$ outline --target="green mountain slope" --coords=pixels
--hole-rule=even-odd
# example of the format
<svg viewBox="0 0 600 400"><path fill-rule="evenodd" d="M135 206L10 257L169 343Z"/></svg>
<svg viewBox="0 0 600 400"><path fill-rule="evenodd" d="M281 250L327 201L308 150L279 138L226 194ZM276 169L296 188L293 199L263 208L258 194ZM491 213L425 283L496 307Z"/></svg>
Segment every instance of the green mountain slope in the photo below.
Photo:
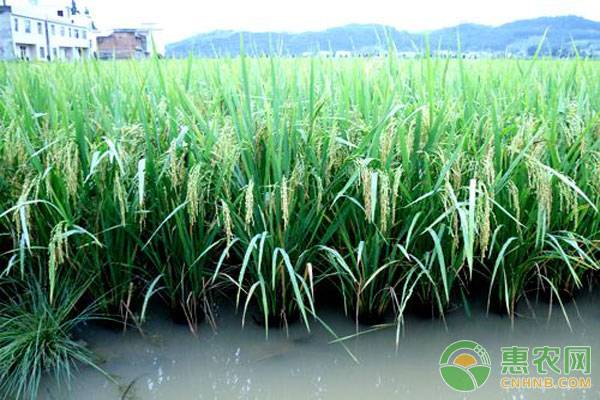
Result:
<svg viewBox="0 0 600 400"><path fill-rule="evenodd" d="M308 52L313 53L317 51L350 51L363 54L385 51L389 39L402 52L424 49L426 33L410 33L387 26L371 24L353 24L322 31L297 33L217 31L198 35L167 46L165 55L175 57L185 57L191 53L198 56L233 55L239 54L242 36L247 54L280 54L297 56ZM533 55L545 32L548 32L543 48L543 54L559 56L572 54L574 46L585 55L600 55L600 23L575 16L562 17L543 17L535 19L517 21L495 27L473 24L465 24L433 31L427 33L431 48L442 50L456 50L460 34L462 49L467 52L488 52L501 53L508 52L521 55Z"/></svg>

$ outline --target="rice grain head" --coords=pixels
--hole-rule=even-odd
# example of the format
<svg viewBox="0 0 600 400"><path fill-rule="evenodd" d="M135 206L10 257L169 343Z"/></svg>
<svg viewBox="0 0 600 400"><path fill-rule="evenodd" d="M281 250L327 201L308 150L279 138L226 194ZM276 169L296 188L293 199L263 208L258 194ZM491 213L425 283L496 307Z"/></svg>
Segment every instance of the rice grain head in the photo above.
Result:
<svg viewBox="0 0 600 400"><path fill-rule="evenodd" d="M200 208L204 200L203 198L203 192L201 191L202 183L202 165L197 163L190 171L188 178L186 192L186 199L190 226L194 226L196 224Z"/></svg>
<svg viewBox="0 0 600 400"><path fill-rule="evenodd" d="M396 131L396 126L393 120L383 132L382 135L380 150L380 159L383 164L387 163L388 160L393 149Z"/></svg>
<svg viewBox="0 0 600 400"><path fill-rule="evenodd" d="M536 195L539 212L546 215L545 216L546 227L550 225L551 214L553 201L552 196L552 175L537 162L533 160L529 160L527 161L529 176L529 187L533 189Z"/></svg>
<svg viewBox="0 0 600 400"><path fill-rule="evenodd" d="M284 231L287 227L289 222L289 203L288 186L288 182L286 177L284 176L282 181L280 191L281 189L281 206L283 215L284 227Z"/></svg>
<svg viewBox="0 0 600 400"><path fill-rule="evenodd" d="M362 191L363 202L365 211L366 221L372 224L372 206L371 195L372 177L373 175L371 170L368 166L368 160L361 160L359 162L360 184Z"/></svg>
<svg viewBox="0 0 600 400"><path fill-rule="evenodd" d="M399 206L398 202L399 194L400 187L403 173L402 165L401 165L395 169L393 173L394 177L392 189L391 208L391 222L393 226L396 221L396 211Z"/></svg>
<svg viewBox="0 0 600 400"><path fill-rule="evenodd" d="M29 206L24 205L28 200L31 192L33 188L37 186L37 179L26 179L22 187L21 193L17 201L17 207L13 213L13 217L14 223L16 228L17 236L21 236L25 227L23 225L31 226L31 222ZM31 232L28 233L31 235Z"/></svg>
<svg viewBox="0 0 600 400"><path fill-rule="evenodd" d="M68 227L67 222L63 221L59 223L52 229L51 236L48 246L48 261L49 283L49 294L50 302L53 303L54 292L56 285L58 267L62 265L68 258L68 246L67 235Z"/></svg>
<svg viewBox="0 0 600 400"><path fill-rule="evenodd" d="M232 241L234 236L233 233L233 225L230 210L225 200L221 199L222 218L228 246Z"/></svg>
<svg viewBox="0 0 600 400"><path fill-rule="evenodd" d="M244 204L245 208L245 216L244 221L247 228L250 229L250 227L254 222L254 216L253 218L254 210L254 182L251 178L245 190L245 200Z"/></svg>
<svg viewBox="0 0 600 400"><path fill-rule="evenodd" d="M120 216L121 220L121 226L126 226L127 206L127 194L124 186L123 181L120 170L117 169L115 173L114 186L115 190L114 191L114 195L118 203Z"/></svg>
<svg viewBox="0 0 600 400"><path fill-rule="evenodd" d="M381 231L385 233L387 230L390 217L390 187L389 176L384 173L380 173L380 184L379 188L380 192L379 194L380 198L379 202L380 204L380 227Z"/></svg>
<svg viewBox="0 0 600 400"><path fill-rule="evenodd" d="M185 170L184 161L185 155L183 154L179 155L177 141L173 140L170 145L167 154L169 165L169 181L174 189L180 188L179 187L184 178L185 174Z"/></svg>

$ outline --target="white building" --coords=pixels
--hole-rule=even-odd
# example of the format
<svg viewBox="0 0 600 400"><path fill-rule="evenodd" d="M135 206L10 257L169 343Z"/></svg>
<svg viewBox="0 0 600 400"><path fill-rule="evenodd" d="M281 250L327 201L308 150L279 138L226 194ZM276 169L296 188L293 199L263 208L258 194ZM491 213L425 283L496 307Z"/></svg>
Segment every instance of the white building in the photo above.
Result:
<svg viewBox="0 0 600 400"><path fill-rule="evenodd" d="M50 6L39 6L36 1L31 1L27 4L16 4L6 5L0 5L0 59L5 60L21 59L28 60L73 60L91 57L96 51L95 28L89 13L78 10L74 0L70 7Z"/></svg>

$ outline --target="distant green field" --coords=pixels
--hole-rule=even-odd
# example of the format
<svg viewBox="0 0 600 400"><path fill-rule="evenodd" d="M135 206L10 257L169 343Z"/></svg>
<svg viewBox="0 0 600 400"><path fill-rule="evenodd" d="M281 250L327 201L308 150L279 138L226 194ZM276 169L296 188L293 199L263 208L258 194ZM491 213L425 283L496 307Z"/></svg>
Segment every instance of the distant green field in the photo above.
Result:
<svg viewBox="0 0 600 400"><path fill-rule="evenodd" d="M600 63L586 60L467 61L427 58L402 62L392 57L373 59L242 59L124 62L94 62L79 64L0 63L0 286L5 307L25 307L36 322L40 304L49 315L65 309L64 321L88 304L112 317L142 325L150 297L165 299L175 318L193 324L217 293L234 300L247 323L251 314L268 328L298 319L309 328L323 303L336 304L340 312L368 323L392 319L400 325L409 311L439 317L455 305L481 306L513 316L520 300L552 299L559 307L580 289L595 286L600 256ZM6 334L0 334L0 372L0 390L33 390L14 377L15 362L28 362L8 357Z"/></svg>

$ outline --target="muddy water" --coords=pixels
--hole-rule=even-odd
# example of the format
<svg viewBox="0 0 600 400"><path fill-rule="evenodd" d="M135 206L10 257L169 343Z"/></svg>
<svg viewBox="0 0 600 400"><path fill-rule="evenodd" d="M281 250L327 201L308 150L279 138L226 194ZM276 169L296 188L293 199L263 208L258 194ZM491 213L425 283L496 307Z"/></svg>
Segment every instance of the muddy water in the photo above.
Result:
<svg viewBox="0 0 600 400"><path fill-rule="evenodd" d="M43 399L237 399L450 399L600 399L600 294L586 296L566 306L572 327L572 333L556 307L548 321L548 306L540 304L531 310L526 308L512 329L508 318L475 312L469 317L461 310L450 313L446 321L447 327L441 322L408 318L398 351L395 351L395 329L386 329L349 340L345 344L358 360L358 365L339 344L329 344L332 336L316 324L310 334L299 324L291 326L288 334L273 329L267 342L262 328L250 323L242 330L238 318L226 307L219 312L218 331L214 332L203 323L197 336L192 336L187 328L171 324L169 320L156 316L145 326L145 337L134 331L121 334L94 327L85 328L82 336L103 360L102 367L118 380L119 385L110 382L96 372L87 368L80 370L70 388L58 387L48 380L43 383L41 395ZM500 375L501 346L592 345L592 388L588 390L505 390L500 388ZM438 369L438 361L445 346L458 339L473 339L488 349L492 362L492 373L485 385L474 392L463 394L451 391L441 380ZM339 335L352 334L356 328L352 322L331 312L322 316Z"/></svg>

